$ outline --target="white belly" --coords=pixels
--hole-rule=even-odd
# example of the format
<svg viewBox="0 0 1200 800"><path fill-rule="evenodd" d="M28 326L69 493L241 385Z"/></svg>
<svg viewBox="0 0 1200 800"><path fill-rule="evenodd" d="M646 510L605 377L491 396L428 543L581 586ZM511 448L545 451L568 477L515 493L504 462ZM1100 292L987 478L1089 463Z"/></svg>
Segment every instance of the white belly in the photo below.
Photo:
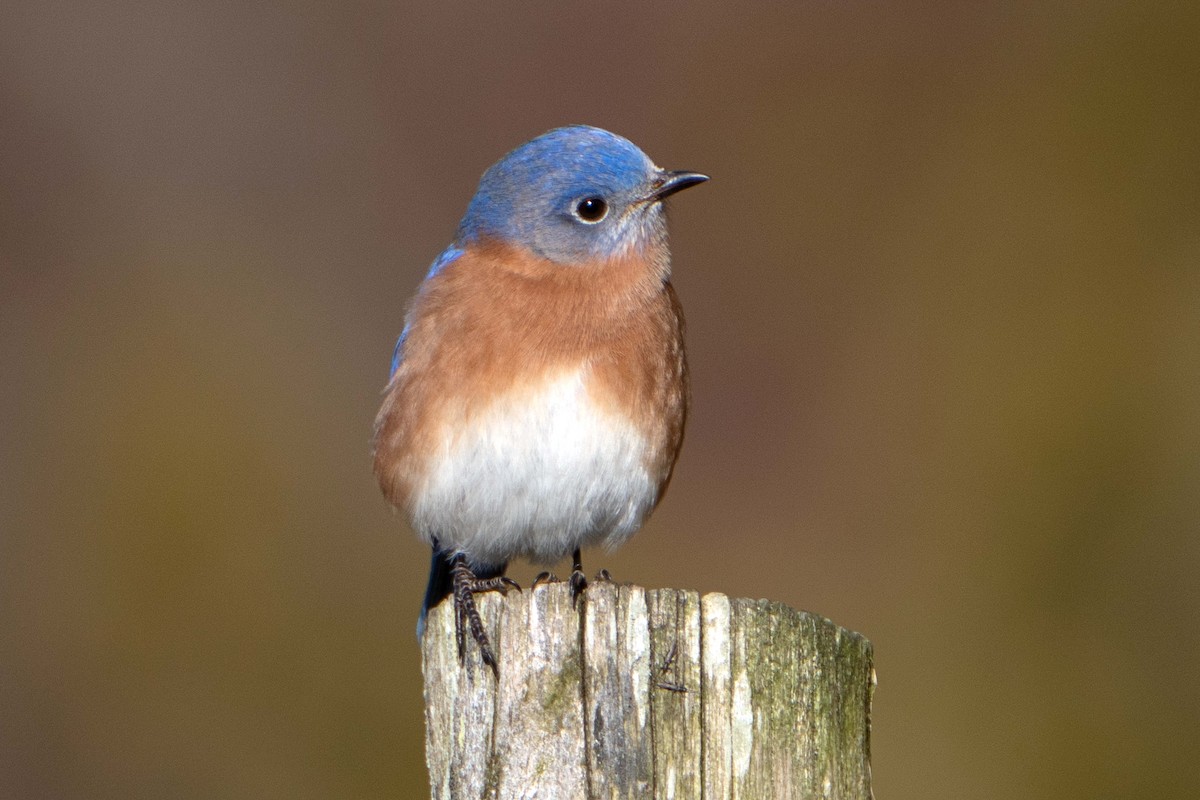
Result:
<svg viewBox="0 0 1200 800"><path fill-rule="evenodd" d="M425 539L437 538L442 547L462 551L477 565L497 565L519 556L541 563L557 561L577 547L593 545L617 546L637 530L656 503L658 486L645 465L648 443L640 430L622 417L596 405L585 390L586 371L559 374L535 391L522 390L503 397L459 427L446 429L441 448L433 455L412 509L414 526Z"/></svg>

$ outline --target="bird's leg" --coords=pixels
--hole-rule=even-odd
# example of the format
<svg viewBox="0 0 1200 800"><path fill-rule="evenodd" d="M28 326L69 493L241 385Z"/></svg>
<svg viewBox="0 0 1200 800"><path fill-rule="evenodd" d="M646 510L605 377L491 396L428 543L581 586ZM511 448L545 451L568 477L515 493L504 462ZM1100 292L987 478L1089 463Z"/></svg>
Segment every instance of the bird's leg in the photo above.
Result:
<svg viewBox="0 0 1200 800"><path fill-rule="evenodd" d="M581 550L577 547L573 552L573 570L568 582L569 582L573 605L576 605L579 597L587 586L587 580L582 570L581 557Z"/></svg>
<svg viewBox="0 0 1200 800"><path fill-rule="evenodd" d="M498 591L505 595L510 588L521 589L516 582L502 575L484 579L477 578L467 563L464 555L460 553L453 557L451 571L456 619L456 638L460 663L465 662L465 633L468 626L480 649L483 662L491 668L498 679L498 665L473 597L477 592Z"/></svg>

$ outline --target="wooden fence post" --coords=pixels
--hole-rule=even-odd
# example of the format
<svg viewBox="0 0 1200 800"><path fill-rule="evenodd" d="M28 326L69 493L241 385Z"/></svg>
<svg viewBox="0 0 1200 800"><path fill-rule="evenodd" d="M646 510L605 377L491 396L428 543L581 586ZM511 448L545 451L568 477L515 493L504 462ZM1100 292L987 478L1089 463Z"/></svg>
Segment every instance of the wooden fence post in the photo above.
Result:
<svg viewBox="0 0 1200 800"><path fill-rule="evenodd" d="M575 609L565 583L542 585L519 594L476 596L501 668L498 682L481 662L471 641L466 665L458 664L452 605L446 601L430 613L423 643L427 760L434 800L669 798L680 800L831 798L871 799L869 752L870 708L875 683L870 642L820 617L776 603L670 589L652 590L606 582L591 583Z"/></svg>

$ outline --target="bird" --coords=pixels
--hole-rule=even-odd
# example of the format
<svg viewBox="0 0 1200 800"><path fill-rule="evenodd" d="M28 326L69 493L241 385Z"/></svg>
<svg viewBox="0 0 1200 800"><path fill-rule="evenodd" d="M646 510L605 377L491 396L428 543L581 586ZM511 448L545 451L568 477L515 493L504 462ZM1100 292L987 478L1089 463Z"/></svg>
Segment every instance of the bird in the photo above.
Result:
<svg viewBox="0 0 1200 800"><path fill-rule="evenodd" d="M572 555L571 590L575 601L587 585L581 562L582 547L616 548L640 528L667 490L682 443L690 396L681 305L672 284L664 200L710 178L703 173L660 169L630 140L594 126L572 125L551 130L513 149L484 172L449 245L432 263L406 312L373 433L373 470L384 495L432 550L430 577L418 623L420 638L429 609L453 595L459 660L464 661L468 628L484 662L498 678L498 664L474 601L475 593L521 588L503 573L515 557L546 566ZM544 572L533 582L556 579Z"/></svg>

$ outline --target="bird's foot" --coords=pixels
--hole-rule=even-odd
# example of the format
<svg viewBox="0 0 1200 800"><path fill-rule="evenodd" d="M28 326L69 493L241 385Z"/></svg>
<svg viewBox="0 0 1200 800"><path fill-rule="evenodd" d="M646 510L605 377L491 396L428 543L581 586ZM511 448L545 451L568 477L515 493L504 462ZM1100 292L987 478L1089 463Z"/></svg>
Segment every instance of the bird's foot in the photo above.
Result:
<svg viewBox="0 0 1200 800"><path fill-rule="evenodd" d="M505 596L511 587L520 591L520 586L510 578L500 576L484 579L477 578L468 565L463 554L457 554L453 559L451 570L456 620L456 638L460 664L465 662L465 635L468 628L479 647L482 661L492 669L494 676L498 677L498 665L474 600L474 593L497 591Z"/></svg>
<svg viewBox="0 0 1200 800"><path fill-rule="evenodd" d="M577 605L579 598L588 585L588 582L584 574L581 570L574 570L568 580L573 605Z"/></svg>
<svg viewBox="0 0 1200 800"><path fill-rule="evenodd" d="M570 587L573 605L577 605L578 598L588 586L588 582L582 568L580 550L576 549L573 554L573 570L568 580ZM612 577L607 569L600 569L595 578L596 582L612 582Z"/></svg>

